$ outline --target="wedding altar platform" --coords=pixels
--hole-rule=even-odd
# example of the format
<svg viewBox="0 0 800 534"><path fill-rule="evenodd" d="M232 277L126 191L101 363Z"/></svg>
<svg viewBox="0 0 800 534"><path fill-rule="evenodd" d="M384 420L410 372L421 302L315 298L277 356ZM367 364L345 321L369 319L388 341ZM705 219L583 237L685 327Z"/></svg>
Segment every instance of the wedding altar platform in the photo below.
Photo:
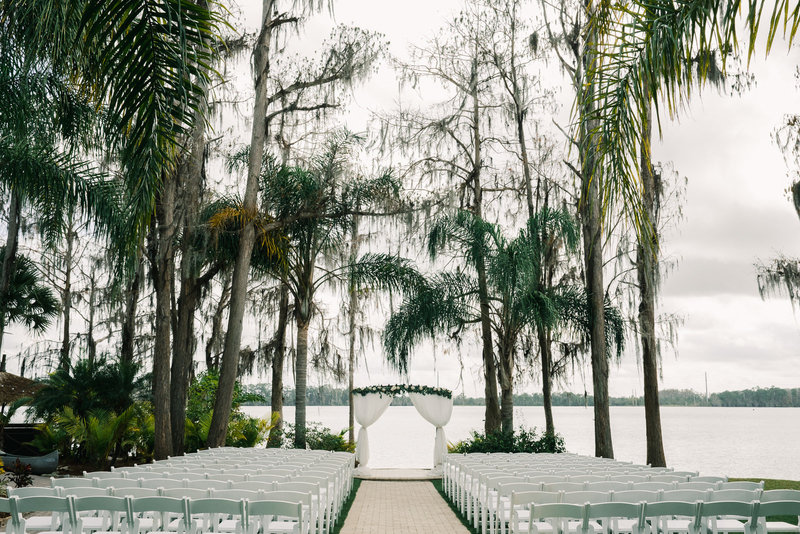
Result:
<svg viewBox="0 0 800 534"><path fill-rule="evenodd" d="M446 389L415 385L385 385L354 389L354 418L361 427L358 434L355 457L358 466L353 474L359 478L373 480L429 480L441 478L443 462L447 453L447 444L444 428L451 418L453 406L452 392ZM388 408L395 397L406 393L419 414L435 427L435 440L431 469L370 469L368 465L370 454L368 427L375 423Z"/></svg>

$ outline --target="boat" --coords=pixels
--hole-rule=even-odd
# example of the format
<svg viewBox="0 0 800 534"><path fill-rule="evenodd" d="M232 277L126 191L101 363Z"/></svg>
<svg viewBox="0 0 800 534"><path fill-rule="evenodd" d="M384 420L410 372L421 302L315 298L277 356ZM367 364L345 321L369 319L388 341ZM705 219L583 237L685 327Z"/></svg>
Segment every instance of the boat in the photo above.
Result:
<svg viewBox="0 0 800 534"><path fill-rule="evenodd" d="M0 458L6 471L9 471L18 459L22 465L31 465L31 474L39 475L48 474L55 472L58 466L59 452L55 451L41 456L27 456L11 454L0 452Z"/></svg>

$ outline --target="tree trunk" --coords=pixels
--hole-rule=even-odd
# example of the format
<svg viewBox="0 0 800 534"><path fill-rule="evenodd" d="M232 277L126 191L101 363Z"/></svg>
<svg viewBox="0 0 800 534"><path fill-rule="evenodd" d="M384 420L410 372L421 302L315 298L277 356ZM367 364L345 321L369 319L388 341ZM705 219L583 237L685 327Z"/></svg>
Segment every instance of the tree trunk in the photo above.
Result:
<svg viewBox="0 0 800 534"><path fill-rule="evenodd" d="M143 276L141 259L137 258L137 265L132 277L127 286L125 296L125 315L122 327L122 336L120 357L123 362L132 363L134 360L134 345L136 333L136 318L140 288L141 280Z"/></svg>
<svg viewBox="0 0 800 534"><path fill-rule="evenodd" d="M283 370L286 346L286 333L289 311L289 292L287 282L283 279L280 292L278 323L272 362L271 413L279 413L279 419L276 425L270 432L268 443L269 447L280 447L283 427Z"/></svg>
<svg viewBox="0 0 800 534"><path fill-rule="evenodd" d="M93 365L96 361L97 345L94 334L95 324L95 303L97 287L96 286L96 278L93 271L89 276L90 284L88 305L89 309L87 329L87 358Z"/></svg>
<svg viewBox="0 0 800 534"><path fill-rule="evenodd" d="M356 312L358 305L358 295L355 287L349 287L348 325L349 329L348 336L349 363L348 368L348 404L349 408L348 417L348 438L351 443L355 443L354 427L355 423L354 416L354 398L353 394L354 382L354 371L356 360L355 350L356 338ZM359 245L358 238L358 234L359 220L358 216L354 216L352 221L351 232L350 263L353 264L357 259Z"/></svg>
<svg viewBox="0 0 800 534"><path fill-rule="evenodd" d="M529 218L533 217L535 213L533 194L532 181L530 170L529 158L526 144L524 124L524 112L515 94L514 102L515 106L518 141L520 145L520 152L523 169L523 175L525 183L526 200Z"/></svg>
<svg viewBox="0 0 800 534"><path fill-rule="evenodd" d="M7 230L7 240L3 260L0 266L0 309L0 350L2 347L3 339L6 326L6 311L7 301L11 280L15 267L15 263L18 244L18 237L20 222L20 199L16 193L12 190L9 210Z"/></svg>
<svg viewBox="0 0 800 534"><path fill-rule="evenodd" d="M193 331L195 311L197 307L198 292L187 286L192 286L195 280L182 280L177 312L177 324L173 346L173 360L171 370L171 391L170 406L173 449L172 456L184 455L184 445L186 414L186 407L189 385L189 381L193 363L193 357L196 345L196 339Z"/></svg>
<svg viewBox="0 0 800 534"><path fill-rule="evenodd" d="M512 434L514 430L513 411L513 385L511 384L501 386L501 418L502 424L501 429L504 434Z"/></svg>
<svg viewBox="0 0 800 534"><path fill-rule="evenodd" d="M608 391L609 367L606 351L605 322L605 301L603 277L603 249L600 183L601 177L594 167L595 140L592 135L596 121L586 119L594 111L594 84L592 79L584 79L579 91L581 118L579 145L581 160L581 218L584 246L586 287L588 295L590 340L594 406L595 454L599 457L613 458L613 449L610 422ZM596 56L594 48L596 42L594 25L589 24L582 56L582 71L587 77L594 67ZM591 17L592 5L589 0L584 0L584 10L589 21Z"/></svg>
<svg viewBox="0 0 800 534"><path fill-rule="evenodd" d="M212 320L212 332L206 344L205 355L207 368L210 370L219 371L219 358L218 354L222 341L222 324L224 316L224 312L229 303L231 287L231 277L230 273L226 273L223 277L222 284L222 292Z"/></svg>
<svg viewBox="0 0 800 534"><path fill-rule="evenodd" d="M501 415L498 403L497 384L497 372L494 356L485 259L480 253L475 261L478 283L478 289L482 342L482 356L484 369L485 387L485 424L484 429L487 434L498 431L501 426ZM472 111L473 158L474 166L472 176L472 183L474 195L474 201L473 212L476 217L482 218L482 197L481 174L482 163L479 103L477 81L478 75L476 58L473 65L473 78L470 89L473 106ZM477 42L475 52L477 56Z"/></svg>
<svg viewBox="0 0 800 534"><path fill-rule="evenodd" d="M294 446L300 449L304 449L306 445L305 437L306 423L306 404L307 370L308 332L310 321L298 315L296 320L297 326L296 356L295 375L295 389L296 393L295 406L295 437Z"/></svg>
<svg viewBox="0 0 800 534"><path fill-rule="evenodd" d="M649 231L643 231L639 238L636 263L640 294L639 315L639 326L641 335L643 372L644 376L644 396L647 446L647 463L655 467L666 467L666 463L662 437L658 385L658 355L655 328L655 306L658 272L657 213L655 183L651 154L651 113L649 109L642 125L643 140L640 159L643 194L643 206L647 220L651 226Z"/></svg>
<svg viewBox="0 0 800 534"><path fill-rule="evenodd" d="M191 142L191 149L179 168L181 184L183 214L182 215L183 226L181 246L180 289L177 305L177 314L171 374L172 395L171 400L171 420L173 444L173 456L182 455L184 451L184 442L187 398L196 344L196 338L194 332L194 321L200 295L197 253L194 247L194 233L197 222L203 185L203 171L205 147L205 132L204 113L201 109L197 111Z"/></svg>
<svg viewBox="0 0 800 534"><path fill-rule="evenodd" d="M551 435L555 433L552 409L552 342L549 336L550 332L546 329L537 329L537 335L540 352L542 379L543 404L545 419L545 432Z"/></svg>
<svg viewBox="0 0 800 534"><path fill-rule="evenodd" d="M170 378L172 301L171 297L172 279L174 275L174 253L173 244L174 230L175 178L171 177L164 181L156 203L156 225L151 231L150 253L153 284L156 297L155 332L152 379L153 383L153 407L155 431L154 452L155 459L164 459L172 453L170 413Z"/></svg>
<svg viewBox="0 0 800 534"><path fill-rule="evenodd" d="M66 234L66 248L64 260L64 283L61 293L62 315L63 319L62 332L62 342L59 357L59 367L65 370L69 368L71 343L70 334L71 304L71 279L73 255L73 245L75 237L74 228L73 213L70 212L69 222Z"/></svg>
<svg viewBox="0 0 800 534"><path fill-rule="evenodd" d="M218 447L224 445L231 410L233 393L238 371L238 366L251 256L255 238L255 230L251 216L256 213L257 205L258 178L261 170L266 138L267 83L268 79L270 46L274 0L262 0L262 24L259 37L254 49L253 62L255 77L255 95L246 187L243 202L243 209L248 216L240 237L239 248L234 267L231 290L230 311L216 399L207 443L209 447Z"/></svg>

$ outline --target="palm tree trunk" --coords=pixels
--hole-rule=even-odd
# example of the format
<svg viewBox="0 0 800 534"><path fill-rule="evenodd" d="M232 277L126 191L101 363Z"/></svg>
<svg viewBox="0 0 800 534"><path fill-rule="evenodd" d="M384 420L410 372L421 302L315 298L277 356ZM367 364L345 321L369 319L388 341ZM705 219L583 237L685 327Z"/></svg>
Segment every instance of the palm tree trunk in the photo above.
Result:
<svg viewBox="0 0 800 534"><path fill-rule="evenodd" d="M289 312L289 290L285 280L281 284L279 307L278 324L276 334L276 340L273 354L272 367L271 413L279 413L279 419L275 427L271 429L268 441L270 447L280 447L283 424L283 369L285 357L286 341L286 334Z"/></svg>
<svg viewBox="0 0 800 534"><path fill-rule="evenodd" d="M238 365L251 256L255 240L255 227L249 215L240 235L239 248L234 267L231 290L231 298L228 325L221 365L218 389L207 443L209 447L218 447L224 445L232 405L233 393L238 371ZM256 213L257 205L258 178L260 174L267 135L266 115L267 107L267 86L274 0L262 0L262 23L259 37L254 49L253 64L255 75L255 95L246 187L243 202L243 209L248 215Z"/></svg>
<svg viewBox="0 0 800 534"><path fill-rule="evenodd" d="M540 350L541 369L542 375L542 384L543 404L545 419L545 432L551 435L555 433L552 409L552 343L549 329L545 329L539 328L537 332L538 343Z"/></svg>
<svg viewBox="0 0 800 534"><path fill-rule="evenodd" d="M306 444L305 438L306 424L306 400L307 378L308 333L310 321L298 315L296 320L297 326L296 357L295 374L295 389L296 393L295 406L295 437L294 446L301 449L305 448Z"/></svg>
<svg viewBox="0 0 800 534"><path fill-rule="evenodd" d="M353 393L354 383L355 354L356 332L356 309L358 305L358 296L354 287L349 287L348 321L349 332L348 333L348 348L349 352L348 365L348 438L351 443L355 443L354 427L355 423L354 416L354 397ZM354 216L352 222L351 231L350 264L354 264L357 258L359 245L358 238L358 230L359 220L358 216Z"/></svg>
<svg viewBox="0 0 800 534"><path fill-rule="evenodd" d="M6 303L11 281L11 277L15 267L15 262L18 245L18 237L20 222L20 211L21 205L19 196L12 189L9 211L7 229L7 240L0 273L0 348L1 350L6 324Z"/></svg>
<svg viewBox="0 0 800 534"><path fill-rule="evenodd" d="M514 432L513 420L513 390L514 368L514 351L515 341L507 334L501 337L498 333L500 340L498 343L499 347L499 374L498 379L501 389L501 413L502 433L510 434Z"/></svg>
<svg viewBox="0 0 800 534"><path fill-rule="evenodd" d="M666 467L661 427L658 385L658 356L655 329L655 304L658 275L657 213L655 183L651 153L651 113L649 109L642 125L643 141L640 154L641 175L643 194L643 206L646 217L651 226L650 231L643 231L639 238L636 263L640 294L639 315L639 326L641 334L642 354L647 451L647 463L655 467Z"/></svg>
<svg viewBox="0 0 800 534"><path fill-rule="evenodd" d="M584 78L592 72L596 58L596 27L589 24L583 47L581 62L583 79L579 91L579 107L581 114L581 124L578 143L580 148L581 166L581 218L584 246L586 287L588 295L588 307L591 359L594 402L595 452L598 457L614 458L610 422L608 391L609 367L606 351L604 286L603 281L603 249L601 215L600 175L594 173L595 140L592 136L596 121L587 120L594 110L594 80ZM587 20L591 20L592 2L584 0L584 10Z"/></svg>
<svg viewBox="0 0 800 534"><path fill-rule="evenodd" d="M59 357L59 368L68 370L70 358L70 349L71 343L70 334L71 302L71 279L73 256L73 245L75 237L74 228L74 214L70 211L69 219L66 231L66 249L64 259L64 283L61 293L62 315L63 319L62 332L62 342Z"/></svg>
<svg viewBox="0 0 800 534"><path fill-rule="evenodd" d="M153 284L156 297L155 334L152 377L153 385L153 407L155 431L154 452L155 459L164 459L173 452L170 416L170 378L172 307L171 303L172 283L174 272L174 258L173 239L174 235L175 179L171 176L163 184L156 203L156 224L151 231L150 252Z"/></svg>

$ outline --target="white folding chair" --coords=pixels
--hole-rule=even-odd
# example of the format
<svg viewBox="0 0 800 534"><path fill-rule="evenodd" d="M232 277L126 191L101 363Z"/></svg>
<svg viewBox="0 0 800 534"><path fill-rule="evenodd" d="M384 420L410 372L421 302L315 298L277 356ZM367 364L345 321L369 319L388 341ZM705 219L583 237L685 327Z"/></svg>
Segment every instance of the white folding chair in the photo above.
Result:
<svg viewBox="0 0 800 534"><path fill-rule="evenodd" d="M302 529L305 524L303 515L302 504L278 501L247 501L247 513L249 521L247 534L255 534L259 531L263 534L283 534L288 533L309 534Z"/></svg>
<svg viewBox="0 0 800 534"><path fill-rule="evenodd" d="M761 502L758 511L758 521L757 530L758 534L796 534L800 533L800 500L772 500L767 502ZM768 518L776 516L794 516L796 523L794 524L784 521L770 520Z"/></svg>

